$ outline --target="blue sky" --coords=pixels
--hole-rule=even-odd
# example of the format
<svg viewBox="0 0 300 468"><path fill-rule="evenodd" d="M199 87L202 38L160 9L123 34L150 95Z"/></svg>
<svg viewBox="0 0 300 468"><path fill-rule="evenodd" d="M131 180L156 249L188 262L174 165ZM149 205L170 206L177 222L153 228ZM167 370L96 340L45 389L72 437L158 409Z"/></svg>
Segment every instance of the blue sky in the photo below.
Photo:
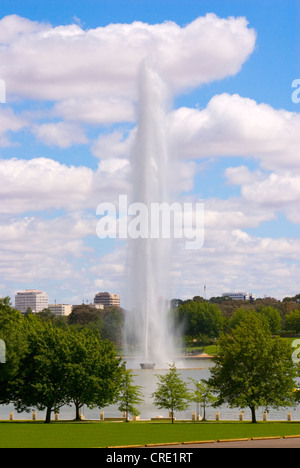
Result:
<svg viewBox="0 0 300 468"><path fill-rule="evenodd" d="M92 300L95 293L103 289L124 295L125 286L126 245L116 240L100 241L95 234L96 211L97 203L116 199L117 195L128 188L128 165L131 139L137 123L134 112L136 104L136 66L146 53L158 54L171 48L159 65L174 87L173 108L170 114L171 130L176 127L182 175L180 197L204 200L206 208L206 243L196 256L179 248L171 268L172 286L169 297L191 297L203 293L203 285L207 284L207 296L216 296L228 291L248 290L261 297L265 295L279 298L299 293L300 253L300 223L299 104L292 102L292 81L300 77L299 2L282 0L197 1L161 0L99 0L47 2L2 0L0 7L0 78L6 81L8 101L0 106L0 195L2 202L0 217L0 295L12 295L20 289L37 287L48 291L50 302L76 303L84 298ZM197 19L214 13L205 37L206 22ZM131 23L139 21L141 29L139 35ZM222 19L224 40L218 38ZM119 52L125 37L126 43L123 56ZM249 24L235 21L244 16Z"/></svg>

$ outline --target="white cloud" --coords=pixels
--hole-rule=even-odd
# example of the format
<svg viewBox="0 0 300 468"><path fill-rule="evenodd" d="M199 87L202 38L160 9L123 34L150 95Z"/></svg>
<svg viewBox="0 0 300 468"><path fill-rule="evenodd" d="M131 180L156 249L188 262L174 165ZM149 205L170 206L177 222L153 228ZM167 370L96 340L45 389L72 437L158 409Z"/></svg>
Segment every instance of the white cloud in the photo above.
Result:
<svg viewBox="0 0 300 468"><path fill-rule="evenodd" d="M288 219L294 223L300 223L300 214L299 210L300 202L300 175L287 171L283 171L279 173L264 173L260 171L251 171L244 166L229 168L224 172L229 184L235 185L239 185L241 189L242 200L248 204L252 204L255 207L261 207L265 212L278 211L284 212Z"/></svg>
<svg viewBox="0 0 300 468"><path fill-rule="evenodd" d="M300 146L300 115L283 110L277 110L266 104L258 104L253 100L236 95L223 94L214 96L204 110L199 110L187 108L181 108L173 112L170 118L170 130L172 138L176 141L179 153L182 158L193 159L212 157L222 157L233 156L250 157L259 160L261 167L268 170L281 169L290 169L300 170L299 150Z"/></svg>
<svg viewBox="0 0 300 468"><path fill-rule="evenodd" d="M166 79L172 88L176 92L237 73L254 49L256 37L254 30L248 28L246 18L236 18L222 19L213 14L207 14L182 28L173 22L151 25L140 22L129 24L114 24L85 31L76 25L53 27L48 24L37 23L14 15L0 20L0 52L1 72L6 83L9 94L23 97L48 100L65 101L75 98L92 97L117 98L121 99L136 98L136 81L141 62L145 59L150 59L157 69Z"/></svg>
<svg viewBox="0 0 300 468"><path fill-rule="evenodd" d="M47 145L52 146L56 146L62 148L68 148L74 145L79 144L84 144L88 143L88 140L80 126L76 124L65 122L60 122L58 123L46 123L39 125L34 125L33 132L39 140Z"/></svg>
<svg viewBox="0 0 300 468"><path fill-rule="evenodd" d="M51 219L36 218L32 217L7 219L0 217L0 246L1 250L0 267L0 276L7 281L16 281L20 283L26 282L30 284L37 281L50 280L64 280L72 278L79 281L83 278L75 265L78 258L88 257L92 250L86 246L83 239L87 236L93 235L96 231L96 220L89 216L78 213Z"/></svg>
<svg viewBox="0 0 300 468"><path fill-rule="evenodd" d="M108 134L101 134L96 141L95 140L92 146L92 153L100 159L121 158L129 158L132 152L134 142L135 134L135 130L130 133L128 137L125 136L124 133L118 130Z"/></svg>
<svg viewBox="0 0 300 468"><path fill-rule="evenodd" d="M54 108L53 112L68 121L77 121L90 124L104 124L104 125L121 122L131 122L135 120L135 109L131 101L125 98L111 97L111 99L109 96L105 98L89 97L81 98L72 98L57 103Z"/></svg>
<svg viewBox="0 0 300 468"><path fill-rule="evenodd" d="M93 171L85 167L68 167L50 159L42 158L27 160L14 159L6 160L0 159L0 195L2 202L0 208L0 213L22 213L28 211L33 211L64 208L68 210L71 210L78 206L82 208L91 192L91 188L93 184Z"/></svg>
<svg viewBox="0 0 300 468"><path fill-rule="evenodd" d="M29 211L38 211L63 209L69 212L76 210L91 210L95 212L98 204L104 201L115 202L120 194L128 194L128 160L111 159L100 162L98 169L94 171L86 167L67 166L51 159L43 158L37 158L29 160L14 159L0 159L0 197L2 201L0 205L0 214L25 213Z"/></svg>
<svg viewBox="0 0 300 468"><path fill-rule="evenodd" d="M1 106L0 109L0 146L10 146L13 144L10 140L9 136L10 132L17 132L29 125L28 121L23 117L16 115L12 109L8 107Z"/></svg>

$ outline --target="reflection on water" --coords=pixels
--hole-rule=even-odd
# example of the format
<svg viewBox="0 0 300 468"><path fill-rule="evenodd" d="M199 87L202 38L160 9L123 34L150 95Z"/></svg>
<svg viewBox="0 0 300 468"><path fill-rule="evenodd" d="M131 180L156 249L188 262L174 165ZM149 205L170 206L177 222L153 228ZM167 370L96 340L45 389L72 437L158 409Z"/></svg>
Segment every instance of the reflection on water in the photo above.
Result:
<svg viewBox="0 0 300 468"><path fill-rule="evenodd" d="M141 370L139 363L141 361L127 359L127 368L133 369L135 380L135 384L141 386L145 401L137 407L141 413L140 419L150 419L158 416L169 417L168 411L157 408L153 403L151 396L157 387L157 379L156 375L161 375L168 372L168 369ZM209 378L212 364L211 359L188 359L176 363L177 369L183 379L193 388L193 384L189 379L199 380ZM231 409L226 406L219 408L206 407L206 419L215 420L216 412L219 411L221 420L239 420L239 408ZM96 420L100 420L100 412L104 411L104 417L118 417L122 416L118 410L117 405L112 405L102 409L89 409L85 407L82 412L86 419ZM287 420L287 413L291 412L292 421L300 420L300 404L298 407L280 410L275 410L271 409L267 417L268 420ZM12 405L0 406L0 420L8 420L10 411L14 411L14 420L20 420L31 419L31 414L25 413L17 414ZM174 414L176 418L182 420L192 420L192 413L198 410L196 403L192 403L187 411ZM71 420L75 418L75 408L66 406L61 408L59 418L62 420ZM251 414L249 409L244 409L244 420L251 420ZM260 408L257 412L257 419L261 420L265 408ZM45 419L45 413L43 412L37 412L37 419Z"/></svg>

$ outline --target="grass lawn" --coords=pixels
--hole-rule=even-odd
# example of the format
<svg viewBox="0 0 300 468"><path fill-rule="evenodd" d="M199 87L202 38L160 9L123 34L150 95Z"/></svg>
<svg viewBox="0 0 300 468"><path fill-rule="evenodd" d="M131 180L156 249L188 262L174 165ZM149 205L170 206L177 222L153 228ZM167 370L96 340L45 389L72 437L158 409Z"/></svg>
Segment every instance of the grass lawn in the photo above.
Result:
<svg viewBox="0 0 300 468"><path fill-rule="evenodd" d="M103 422L83 422L79 423L59 421L47 425L42 422L0 422L0 448L91 448L128 445L142 445L154 443L160 443L241 438L292 435L300 435L300 422L259 422L255 425L248 422L177 422L173 425L168 422L133 422L129 423Z"/></svg>

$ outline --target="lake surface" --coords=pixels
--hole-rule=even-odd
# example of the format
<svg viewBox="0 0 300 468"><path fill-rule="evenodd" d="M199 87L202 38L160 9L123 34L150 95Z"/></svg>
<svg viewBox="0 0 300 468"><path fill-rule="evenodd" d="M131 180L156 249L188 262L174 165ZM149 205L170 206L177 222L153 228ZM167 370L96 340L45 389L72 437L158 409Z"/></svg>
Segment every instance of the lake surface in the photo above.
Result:
<svg viewBox="0 0 300 468"><path fill-rule="evenodd" d="M150 419L158 416L165 417L169 416L168 411L159 409L155 406L151 397L152 393L156 390L158 381L157 376L167 373L169 369L140 370L139 361L127 359L127 368L133 369L135 380L135 384L141 386L145 401L137 407L141 413L140 419ZM190 379L198 380L210 378L210 370L213 365L211 359L194 359L190 358L176 363L177 369L185 381L189 383L190 387L194 387ZM206 419L215 420L216 412L219 411L221 420L239 420L239 408L231 409L226 406L218 408L206 407ZM84 407L82 413L87 420L100 420L100 411L104 411L104 417L121 417L122 415L115 404L102 409L89 409ZM287 412L291 412L292 421L300 421L300 405L282 410L275 410L271 409L267 416L268 421L277 420L287 421ZM17 414L12 404L7 406L0 406L0 420L8 420L10 411L14 411L14 420L22 420L31 419L33 415L26 413ZM192 419L192 412L202 415L202 410L198 408L196 403L191 403L189 410L175 414L176 419L181 420ZM59 420L71 420L75 418L75 408L67 406L60 409ZM244 409L244 420L251 420L251 413L249 409ZM262 420L264 408L257 409L257 420ZM45 412L37 411L37 419L45 419Z"/></svg>

